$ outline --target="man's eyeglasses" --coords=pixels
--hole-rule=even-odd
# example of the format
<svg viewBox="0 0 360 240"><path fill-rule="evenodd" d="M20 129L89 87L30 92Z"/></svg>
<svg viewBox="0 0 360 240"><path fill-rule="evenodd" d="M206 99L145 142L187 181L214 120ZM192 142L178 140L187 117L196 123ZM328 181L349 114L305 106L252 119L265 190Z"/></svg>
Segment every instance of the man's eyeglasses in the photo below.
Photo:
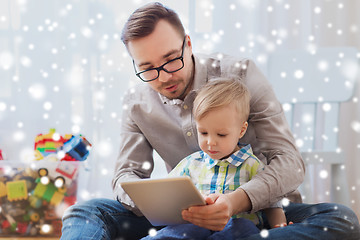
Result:
<svg viewBox="0 0 360 240"><path fill-rule="evenodd" d="M133 61L133 65L135 70L136 76L138 76L141 80L145 82L149 82L155 80L159 77L160 71L162 70L168 73L172 73L178 71L184 67L183 55L185 46L185 42L186 38L185 36L183 42L182 47L182 51L181 56L173 59L156 68L151 68L143 71L137 72L136 67L134 60Z"/></svg>

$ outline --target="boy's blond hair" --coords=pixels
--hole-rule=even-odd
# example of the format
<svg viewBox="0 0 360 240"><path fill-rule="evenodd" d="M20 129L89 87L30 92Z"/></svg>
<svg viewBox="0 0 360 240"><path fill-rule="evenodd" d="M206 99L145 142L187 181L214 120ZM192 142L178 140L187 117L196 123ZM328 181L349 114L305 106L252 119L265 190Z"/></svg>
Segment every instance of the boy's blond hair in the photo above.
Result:
<svg viewBox="0 0 360 240"><path fill-rule="evenodd" d="M193 111L193 115L195 120L201 119L203 117L209 112L216 108L223 107L233 104L235 104L236 111L240 114L241 120L247 121L249 116L250 110L250 94L246 86L238 79L234 77L220 77L211 80L199 91L194 101Z"/></svg>

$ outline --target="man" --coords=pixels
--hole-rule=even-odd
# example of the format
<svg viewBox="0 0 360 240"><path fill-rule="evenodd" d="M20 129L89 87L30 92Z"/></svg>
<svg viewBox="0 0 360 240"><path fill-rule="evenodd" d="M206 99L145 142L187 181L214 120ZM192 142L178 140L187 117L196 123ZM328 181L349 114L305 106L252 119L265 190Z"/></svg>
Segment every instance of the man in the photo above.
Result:
<svg viewBox="0 0 360 240"><path fill-rule="evenodd" d="M74 206L64 215L62 239L114 239L120 237L124 239L138 239L148 234L149 229L154 228L141 214L119 185L121 181L150 177L153 167L153 150L155 149L171 169L184 157L200 149L197 142L196 127L191 115L192 107L196 93L210 78L228 75L238 75L249 90L251 97L250 103L251 107L248 130L242 139L253 146L254 154L267 165L264 171L232 193L212 195L214 204L200 207L194 207L183 211L183 219L201 227L216 231L223 229L232 215L243 212L255 212L265 208L296 190L303 180L304 174L304 164L296 147L281 107L269 83L252 62L248 60L239 60L226 56L219 58L208 56L195 56L192 52L192 43L175 12L158 3L151 3L135 11L127 21L122 34L122 39L132 59L136 75L144 82L135 89L130 90L125 97L122 123L120 153L116 165L113 187L117 201L104 199L96 199ZM355 214L349 209L341 205L329 204L308 205L292 203L284 208L288 221L295 222L291 226L269 230L269 239L360 239L359 224ZM246 239L263 239L258 233Z"/></svg>

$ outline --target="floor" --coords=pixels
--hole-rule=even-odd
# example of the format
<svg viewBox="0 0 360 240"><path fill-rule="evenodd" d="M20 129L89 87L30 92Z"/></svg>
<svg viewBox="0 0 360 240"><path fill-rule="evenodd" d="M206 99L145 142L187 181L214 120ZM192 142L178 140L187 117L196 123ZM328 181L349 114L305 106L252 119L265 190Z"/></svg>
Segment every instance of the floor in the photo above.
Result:
<svg viewBox="0 0 360 240"><path fill-rule="evenodd" d="M39 240L57 240L60 238L37 238L39 237L35 238L31 238L25 237L21 238L13 237L9 237L7 238L0 238L0 240L36 240L34 239Z"/></svg>

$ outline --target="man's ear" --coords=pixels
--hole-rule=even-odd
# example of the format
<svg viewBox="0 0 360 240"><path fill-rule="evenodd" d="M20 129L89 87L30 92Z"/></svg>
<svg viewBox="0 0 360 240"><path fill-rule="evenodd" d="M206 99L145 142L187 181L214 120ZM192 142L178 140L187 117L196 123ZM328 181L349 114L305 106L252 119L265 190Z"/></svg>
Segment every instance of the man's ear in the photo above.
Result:
<svg viewBox="0 0 360 240"><path fill-rule="evenodd" d="M248 122L246 121L244 121L242 126L241 129L239 137L239 139L243 137L246 132L248 126Z"/></svg>
<svg viewBox="0 0 360 240"><path fill-rule="evenodd" d="M186 43L188 46L189 47L192 49L192 44L191 39L189 35L186 35Z"/></svg>

